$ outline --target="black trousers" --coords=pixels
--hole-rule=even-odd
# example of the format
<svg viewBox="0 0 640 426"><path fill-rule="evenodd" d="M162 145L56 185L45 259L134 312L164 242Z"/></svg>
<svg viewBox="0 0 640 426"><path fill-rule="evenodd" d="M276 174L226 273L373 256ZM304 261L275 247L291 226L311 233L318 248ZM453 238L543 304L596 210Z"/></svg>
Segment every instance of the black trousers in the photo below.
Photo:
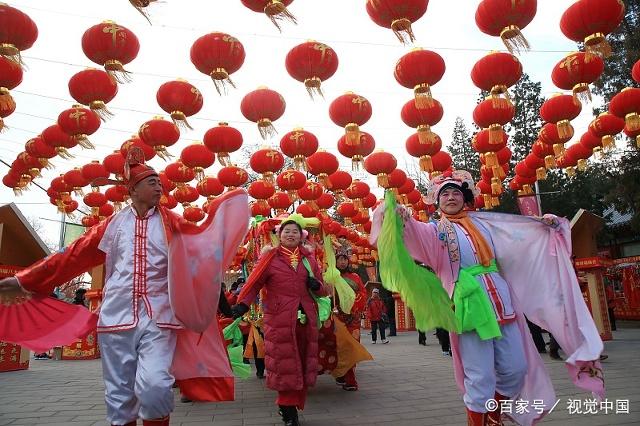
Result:
<svg viewBox="0 0 640 426"><path fill-rule="evenodd" d="M386 339L385 334L385 329L383 321L371 321L372 339L373 342L376 342L377 338L377 330L379 330L381 340L385 340Z"/></svg>
<svg viewBox="0 0 640 426"><path fill-rule="evenodd" d="M614 332L617 328L616 327L616 323L614 311L614 308L608 308L609 320L610 320L611 328Z"/></svg>
<svg viewBox="0 0 640 426"><path fill-rule="evenodd" d="M441 328L436 328L436 336L441 346L443 352L450 352L450 339L449 332Z"/></svg>

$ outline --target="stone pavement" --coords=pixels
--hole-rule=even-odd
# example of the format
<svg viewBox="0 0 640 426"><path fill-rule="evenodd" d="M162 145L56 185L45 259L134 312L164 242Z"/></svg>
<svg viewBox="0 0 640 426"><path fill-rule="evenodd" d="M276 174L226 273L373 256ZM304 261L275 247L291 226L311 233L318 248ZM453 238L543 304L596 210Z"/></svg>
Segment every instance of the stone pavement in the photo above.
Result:
<svg viewBox="0 0 640 426"><path fill-rule="evenodd" d="M360 388L359 392L345 392L328 376L319 377L317 386L310 392L306 408L300 418L304 426L339 425L466 425L464 407L454 384L450 358L442 355L435 336L428 335L426 348L417 344L417 332L392 337L389 345L371 345L368 334L364 336L365 345L375 357L375 361L361 364L357 373ZM20 372L0 373L0 425L58 425L77 426L106 424L100 361L47 361L32 360L30 370ZM608 392L607 397L613 404L613 413L605 414L598 406L597 414L575 414L567 411L568 399L580 399L583 403L590 395L578 392L568 378L563 363L543 357L552 377L560 401L556 408L542 423L552 425L582 426L640 424L640 328L636 325L614 332L615 340L605 343L605 351L610 357L604 363ZM176 407L171 420L171 425L281 425L274 403L275 393L265 388L264 381L252 378L237 383L235 402L183 404L176 395ZM615 414L616 404L623 400L629 400L629 414Z"/></svg>

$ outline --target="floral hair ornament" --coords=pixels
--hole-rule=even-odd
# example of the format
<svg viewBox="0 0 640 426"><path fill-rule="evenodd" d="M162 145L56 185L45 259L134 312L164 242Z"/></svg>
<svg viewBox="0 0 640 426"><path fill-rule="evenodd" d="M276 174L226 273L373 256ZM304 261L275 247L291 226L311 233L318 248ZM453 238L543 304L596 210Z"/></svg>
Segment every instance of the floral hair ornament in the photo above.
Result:
<svg viewBox="0 0 640 426"><path fill-rule="evenodd" d="M474 198L478 196L480 192L477 188L470 173L464 170L455 170L453 171L446 171L430 180L427 184L427 193L425 198L425 202L430 205L437 204L440 190L446 185L453 185L462 190L466 189L470 191Z"/></svg>

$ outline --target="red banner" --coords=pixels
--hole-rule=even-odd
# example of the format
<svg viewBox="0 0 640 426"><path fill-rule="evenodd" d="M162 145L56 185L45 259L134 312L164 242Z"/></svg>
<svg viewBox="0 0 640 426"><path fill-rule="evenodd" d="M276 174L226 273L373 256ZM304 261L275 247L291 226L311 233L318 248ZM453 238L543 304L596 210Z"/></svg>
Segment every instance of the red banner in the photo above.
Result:
<svg viewBox="0 0 640 426"><path fill-rule="evenodd" d="M540 208L537 199L537 195L528 195L526 196L521 196L517 197L518 206L520 211L522 215L533 216L541 216Z"/></svg>
<svg viewBox="0 0 640 426"><path fill-rule="evenodd" d="M30 351L21 349L21 346L12 343L2 342L0 340L0 372L29 369L29 357ZM0 265L0 278L13 277L16 273L24 268L19 266L9 265Z"/></svg>
<svg viewBox="0 0 640 426"><path fill-rule="evenodd" d="M77 341L73 344L62 348L61 360L81 360L96 359L100 357L100 355L97 343L97 333L93 331L83 339Z"/></svg>
<svg viewBox="0 0 640 426"><path fill-rule="evenodd" d="M601 268L611 266L612 263L611 260L598 257L591 257L587 258L581 258L575 260L575 265L576 269L581 270L586 269Z"/></svg>

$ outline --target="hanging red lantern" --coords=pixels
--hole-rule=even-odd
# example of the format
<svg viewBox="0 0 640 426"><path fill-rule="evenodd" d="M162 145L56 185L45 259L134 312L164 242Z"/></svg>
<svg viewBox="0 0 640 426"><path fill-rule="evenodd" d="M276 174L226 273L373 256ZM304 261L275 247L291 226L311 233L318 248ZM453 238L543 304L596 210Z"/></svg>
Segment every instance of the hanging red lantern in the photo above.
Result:
<svg viewBox="0 0 640 426"><path fill-rule="evenodd" d="M494 139L492 140L489 135L489 130L485 129L480 131L473 137L472 144L473 149L484 155L485 164L490 167L499 165L496 153L507 146L508 136L503 130L498 133L502 136L499 140Z"/></svg>
<svg viewBox="0 0 640 426"><path fill-rule="evenodd" d="M499 185L503 181L510 170L510 166L508 162L492 168L483 165L480 169L481 176L483 180L494 182L494 178ZM536 164L540 164L542 168L546 171L544 168L544 161L532 154L528 155L535 158ZM537 167L530 167L530 162L527 162L525 157L524 164L525 162L526 166L536 171Z"/></svg>
<svg viewBox="0 0 640 426"><path fill-rule="evenodd" d="M565 156L569 157L572 161L576 161L578 171L585 171L587 167L587 159L593 154L592 149L588 148L583 145L579 143L575 143L566 149Z"/></svg>
<svg viewBox="0 0 640 426"><path fill-rule="evenodd" d="M359 132L359 138L357 143L348 143L348 136L344 135L339 139L337 146L340 154L352 160L352 171L358 171L365 157L371 154L375 148L375 141L369 133L365 132Z"/></svg>
<svg viewBox="0 0 640 426"><path fill-rule="evenodd" d="M363 208L362 203L362 199L366 197L370 192L370 188L368 184L357 179L354 179L350 186L344 191L344 195L348 198L352 200L356 208L359 209Z"/></svg>
<svg viewBox="0 0 640 426"><path fill-rule="evenodd" d="M49 162L49 160L57 155L57 152L55 148L45 143L42 137L38 136L31 139L25 144L25 151L34 157L38 158L40 163L43 168L52 168Z"/></svg>
<svg viewBox="0 0 640 426"><path fill-rule="evenodd" d="M4 119L9 116L15 112L16 106L15 102L11 96L8 92L8 90L4 92L1 90L5 88L0 88L0 133L7 128L4 124Z"/></svg>
<svg viewBox="0 0 640 426"><path fill-rule="evenodd" d="M570 140L573 136L573 132L563 137L560 136L557 125L550 123L546 123L540 130L538 135L538 139L542 142L548 145L552 145L556 157L561 156L564 152L564 144Z"/></svg>
<svg viewBox="0 0 640 426"><path fill-rule="evenodd" d="M264 13L278 29L280 32L281 30L279 21L286 20L296 25L297 23L296 19L287 8L294 0L241 0L243 5L255 12Z"/></svg>
<svg viewBox="0 0 640 426"><path fill-rule="evenodd" d="M404 44L415 41L415 38L411 24L415 22L425 14L428 6L428 0L367 0L366 7L367 12L371 19L378 25L392 30L400 42Z"/></svg>
<svg viewBox="0 0 640 426"><path fill-rule="evenodd" d="M407 175L403 170L396 168L389 175L388 181L389 188L393 189L396 194L398 193L398 188L402 187L405 183L407 179Z"/></svg>
<svg viewBox="0 0 640 426"><path fill-rule="evenodd" d="M589 89L589 84L597 80L604 70L604 62L600 57L582 52L575 52L568 55L554 66L552 73L552 80L555 86L564 90L572 90L574 96L583 101L591 101L591 93Z"/></svg>
<svg viewBox="0 0 640 426"><path fill-rule="evenodd" d="M615 145L614 137L624 129L625 125L624 120L612 114L606 112L598 115L599 116L590 122L589 127L589 132L601 139L602 143L601 144L602 148L607 149L614 147Z"/></svg>
<svg viewBox="0 0 640 426"><path fill-rule="evenodd" d="M478 27L483 33L493 36L501 38L505 46L511 53L529 50L530 46L521 31L533 20L537 10L537 0L521 0L517 1L495 0L482 0L478 5L475 16L475 20Z"/></svg>
<svg viewBox="0 0 640 426"><path fill-rule="evenodd" d="M224 166L230 165L230 158L229 153L237 151L242 146L243 140L242 134L236 129L230 126L225 122L220 122L217 126L207 130L203 138L203 142L213 153L217 154L219 163Z"/></svg>
<svg viewBox="0 0 640 426"><path fill-rule="evenodd" d="M177 207L178 203L172 195L167 193L165 193L161 196L160 200L160 204L164 207L171 210Z"/></svg>
<svg viewBox="0 0 640 426"><path fill-rule="evenodd" d="M85 179L80 168L77 167L65 173L63 176L65 183L73 187L73 189L76 195L80 196L84 195L82 188L90 183L87 179Z"/></svg>
<svg viewBox="0 0 640 426"><path fill-rule="evenodd" d="M347 172L340 170L338 170L332 174L328 176L329 184L329 189L340 199L341 194L351 185L352 181L351 175Z"/></svg>
<svg viewBox="0 0 640 426"><path fill-rule="evenodd" d="M262 86L257 89L245 95L241 102L240 108L244 117L249 120L257 123L261 137L266 140L269 137L273 137L277 132L272 122L278 119L284 114L286 106L284 98L277 92L266 87Z"/></svg>
<svg viewBox="0 0 640 426"><path fill-rule="evenodd" d="M81 220L81 224L86 228L90 228L96 225L100 222L100 217L95 214L91 215L84 216ZM95 210L99 211L99 208Z"/></svg>
<svg viewBox="0 0 640 426"><path fill-rule="evenodd" d="M96 160L97 161L92 161L88 164L84 165L81 169L83 177L92 185L96 179L107 179L109 176L109 172L103 164Z"/></svg>
<svg viewBox="0 0 640 426"><path fill-rule="evenodd" d="M215 162L215 154L208 149L203 143L192 143L183 149L181 153L180 158L184 165L190 168L192 168L196 175L196 179L200 180L204 178L204 170L212 166Z"/></svg>
<svg viewBox="0 0 640 426"><path fill-rule="evenodd" d="M605 58L611 54L611 48L605 37L619 26L625 14L625 7L623 2L618 0L579 0L572 4L563 14L560 21L560 29L566 37L578 43L584 43L586 52L598 55Z"/></svg>
<svg viewBox="0 0 640 426"><path fill-rule="evenodd" d="M292 203L290 196L285 192L277 191L273 196L268 199L268 204L275 210L278 215L290 207Z"/></svg>
<svg viewBox="0 0 640 426"><path fill-rule="evenodd" d="M317 137L312 133L301 128L297 128L292 131L284 135L280 142L280 148L283 153L294 160L294 166L300 170L306 170L306 166L305 159L311 156L317 151L319 143Z"/></svg>
<svg viewBox="0 0 640 426"><path fill-rule="evenodd" d="M21 83L23 76L22 68L16 63L0 55L0 132L2 132L5 128L3 119L9 116L15 111L16 105L15 101L9 91L17 86ZM0 10L2 7L0 4Z"/></svg>
<svg viewBox="0 0 640 426"><path fill-rule="evenodd" d="M346 225L351 225L351 218L357 214L358 210L352 202L343 202L337 206L336 210L339 215L343 217Z"/></svg>
<svg viewBox="0 0 640 426"><path fill-rule="evenodd" d="M368 155L364 161L364 167L367 172L377 177L377 182L380 187L387 188L389 183L388 180L388 176L397 166L397 159L390 153L380 150Z"/></svg>
<svg viewBox="0 0 640 426"><path fill-rule="evenodd" d="M640 88L627 87L617 94L612 97L609 106L609 112L620 118L624 118L626 127L631 131L634 131L640 128Z"/></svg>
<svg viewBox="0 0 640 426"><path fill-rule="evenodd" d="M118 177L124 175L124 167L126 160L120 151L114 151L113 153L106 156L105 157L102 164L108 172L108 173L113 174Z"/></svg>
<svg viewBox="0 0 640 426"><path fill-rule="evenodd" d="M125 201L126 197L122 189L118 186L113 186L105 189L105 195L109 202L113 203L114 209L120 210L122 205ZM104 206L110 204L106 204L102 206L101 205L100 209L106 208ZM110 216L108 215L104 215L101 211L100 216Z"/></svg>
<svg viewBox="0 0 640 426"><path fill-rule="evenodd" d="M221 183L230 190L234 189L243 185L247 182L248 178L248 173L243 169L239 167L231 165L233 166L222 167L218 173L218 178Z"/></svg>
<svg viewBox="0 0 640 426"><path fill-rule="evenodd" d="M408 204L414 206L415 206L415 204L420 202L422 198L422 195L418 189L415 189L406 194L407 205Z"/></svg>
<svg viewBox="0 0 640 426"><path fill-rule="evenodd" d="M0 2L0 56L8 59L17 64L23 64L20 52L30 48L35 42L38 36L38 29L35 23L29 16L17 9Z"/></svg>
<svg viewBox="0 0 640 426"><path fill-rule="evenodd" d="M121 146L120 151L123 157L127 158L129 152L132 148L136 148L140 149L143 153L145 161L148 161L155 157L156 153L154 149L145 143L140 139L138 135L132 135L131 138L124 142Z"/></svg>
<svg viewBox="0 0 640 426"><path fill-rule="evenodd" d="M508 89L519 81L522 75L522 66L519 60L512 54L501 52L491 52L476 62L473 67L471 73L471 77L474 84L482 90L487 91L493 96L498 96L502 94L509 100Z"/></svg>
<svg viewBox="0 0 640 426"><path fill-rule="evenodd" d="M430 179L450 169L452 164L452 159L450 154L444 151L440 151L432 156L432 160L434 171L430 173Z"/></svg>
<svg viewBox="0 0 640 426"><path fill-rule="evenodd" d="M276 179L276 182L280 190L287 191L287 192L294 201L297 197L296 191L303 187L306 182L306 178L303 173L293 169L289 169L279 174Z"/></svg>
<svg viewBox="0 0 640 426"><path fill-rule="evenodd" d="M180 159L175 162L171 163L166 166L165 171L167 178L177 184L178 187L183 186L187 183L195 179L195 172L190 168L184 165Z"/></svg>
<svg viewBox="0 0 640 426"><path fill-rule="evenodd" d="M256 180L249 185L248 190L249 195L254 198L258 200L266 200L275 194L276 190L274 185L270 182L263 180Z"/></svg>
<svg viewBox="0 0 640 426"><path fill-rule="evenodd" d="M536 176L537 180L545 180L547 175L546 170L544 158L539 157L533 152L525 156L524 162L528 168L532 169L536 171Z"/></svg>
<svg viewBox="0 0 640 426"><path fill-rule="evenodd" d="M335 74L338 66L338 58L336 52L326 44L311 40L293 47L288 53L285 60L285 64L288 74L298 81L303 82L310 97L313 99L315 94L324 97L321 88L321 83Z"/></svg>
<svg viewBox="0 0 640 426"><path fill-rule="evenodd" d="M40 171L43 167L37 157L32 156L25 152L21 152L17 157L12 166L14 169L19 164L24 173L28 175L29 180L41 176Z"/></svg>
<svg viewBox="0 0 640 426"><path fill-rule="evenodd" d="M636 61L632 68L632 74L631 72L632 78L635 82L640 83L640 60Z"/></svg>
<svg viewBox="0 0 640 426"><path fill-rule="evenodd" d="M532 146L532 153L540 158L544 159L546 169L551 169L556 167L555 160L555 153L553 149L553 145L546 144L539 140L536 140Z"/></svg>
<svg viewBox="0 0 640 426"><path fill-rule="evenodd" d="M310 204L312 206L316 206L316 201L322 196L323 192L323 187L318 183L311 181L307 180L303 186L298 190L298 194L299 198Z"/></svg>
<svg viewBox="0 0 640 426"><path fill-rule="evenodd" d="M640 148L640 128L637 129L632 131L627 127L626 126L623 130L626 136L632 139L635 139L636 143L636 147Z"/></svg>
<svg viewBox="0 0 640 426"><path fill-rule="evenodd" d="M265 200L261 200L256 202L250 203L250 208L251 216L255 217L258 216L262 216L266 217L270 216L271 212L271 206Z"/></svg>
<svg viewBox="0 0 640 426"><path fill-rule="evenodd" d="M165 171L163 170L158 173L158 176L164 193L168 193L174 189L176 188L176 184L168 178Z"/></svg>
<svg viewBox="0 0 640 426"><path fill-rule="evenodd" d="M50 186L51 189L61 195L69 195L73 191L73 187L69 184L64 181L64 176L65 175L61 174L52 180Z"/></svg>
<svg viewBox="0 0 640 426"><path fill-rule="evenodd" d="M555 94L544 102L540 110L540 115L543 120L550 123L556 124L558 129L558 134L562 137L573 135L573 129L570 123L570 121L576 118L581 112L582 106L579 100L569 95Z"/></svg>
<svg viewBox="0 0 640 426"><path fill-rule="evenodd" d="M85 205L86 205L92 209L92 214L97 216L99 213L99 208L103 205L107 203L106 195L98 191L92 191L87 194L83 197L83 201Z"/></svg>
<svg viewBox="0 0 640 426"><path fill-rule="evenodd" d="M408 101L403 107L401 111L401 120L408 126L417 129L417 133L421 143L431 143L435 142L436 134L432 132L431 127L437 124L442 119L443 113L443 109L441 103L432 97L430 105L419 108L416 105L416 101L412 100Z"/></svg>
<svg viewBox="0 0 640 426"><path fill-rule="evenodd" d="M407 196L410 193L415 190L415 182L410 178L406 177L404 183L399 187L397 189L399 201L403 204L407 205L409 202Z"/></svg>
<svg viewBox="0 0 640 426"><path fill-rule="evenodd" d="M69 81L68 86L70 95L79 103L87 106L99 116L101 120L105 121L113 115L105 105L116 97L118 90L118 86L115 78L104 71L91 68L75 73Z"/></svg>
<svg viewBox="0 0 640 426"><path fill-rule="evenodd" d="M577 159L576 159L565 154L557 160L557 167L564 169L565 174L569 177L574 177L576 173Z"/></svg>
<svg viewBox="0 0 640 426"><path fill-rule="evenodd" d="M337 125L345 128L345 134L348 144L353 145L357 144L360 138L360 131L359 127L366 123L370 118L372 114L372 109L371 105L367 99L352 92L349 92L337 98L330 104L329 111L329 115L332 121Z"/></svg>
<svg viewBox="0 0 640 426"><path fill-rule="evenodd" d="M146 144L152 147L156 152L158 156L166 161L172 156L167 150L167 147L171 146L179 140L180 135L180 131L176 124L165 120L160 116L155 116L153 119L143 123L138 132L140 139Z"/></svg>
<svg viewBox="0 0 640 426"><path fill-rule="evenodd" d="M328 180L328 176L337 171L339 167L339 162L335 155L320 148L317 152L306 158L307 171L311 174L318 177L319 182L321 182L324 187L327 188L329 184Z"/></svg>
<svg viewBox="0 0 640 426"><path fill-rule="evenodd" d="M319 210L309 203L301 203L296 209L296 213L300 213L303 217L308 218L314 218L318 214Z"/></svg>
<svg viewBox="0 0 640 426"><path fill-rule="evenodd" d="M316 201L316 203L321 212L325 212L329 209L333 207L335 203L335 198L332 194L324 192Z"/></svg>
<svg viewBox="0 0 640 426"><path fill-rule="evenodd" d="M473 112L473 120L478 127L489 130L489 135L490 143L499 143L501 138L501 134L503 127L513 119L515 114L515 108L509 100L504 98L489 97L477 104Z"/></svg>
<svg viewBox="0 0 640 426"><path fill-rule="evenodd" d="M206 176L197 183L196 188L199 194L207 199L211 199L223 193L224 191L224 187L220 181L216 177L210 176Z"/></svg>
<svg viewBox="0 0 640 426"><path fill-rule="evenodd" d="M56 124L48 127L41 133L41 137L46 144L54 148L60 157L66 159L73 158L73 157L68 150L78 145L77 139L64 132L60 126Z"/></svg>
<svg viewBox="0 0 640 426"><path fill-rule="evenodd" d="M84 148L93 149L96 147L89 141L88 136L94 133L99 129L101 120L97 114L91 110L76 104L70 109L63 111L58 117L57 123L63 131L77 140L78 144Z"/></svg>
<svg viewBox="0 0 640 426"><path fill-rule="evenodd" d="M156 95L156 99L159 105L165 112L169 113L174 123L180 127L193 129L187 121L187 118L197 113L202 109L203 103L203 98L201 92L194 86L185 80L179 79L164 83L159 88Z"/></svg>
<svg viewBox="0 0 640 426"><path fill-rule="evenodd" d="M112 21L105 21L86 30L82 37L82 49L86 56L92 61L104 67L107 72L115 77L119 83L123 83L131 81L128 71L124 70L124 65L128 64L136 58L140 47L138 39L133 32L123 26L119 25Z"/></svg>
<svg viewBox="0 0 640 426"><path fill-rule="evenodd" d="M184 219L190 222L195 223L199 222L205 218L205 214L204 210L198 207L194 206L189 206L184 209L183 214Z"/></svg>
<svg viewBox="0 0 640 426"><path fill-rule="evenodd" d="M398 83L407 88L414 90L415 107L419 109L430 107L433 102L431 91L431 86L439 82L444 74L445 70L445 63L441 56L435 52L417 47L401 57L395 65L394 76Z"/></svg>
<svg viewBox="0 0 640 426"><path fill-rule="evenodd" d="M210 76L219 95L226 92L226 85L228 84L235 88L236 86L230 78L230 75L240 69L245 60L245 51L241 42L231 35L220 32L213 32L200 37L193 43L190 52L191 61L200 72Z"/></svg>
<svg viewBox="0 0 640 426"><path fill-rule="evenodd" d="M199 198L200 194L195 187L185 184L177 187L172 194L176 201L183 205L184 208L188 207L191 203L195 203Z"/></svg>
<svg viewBox="0 0 640 426"><path fill-rule="evenodd" d="M284 165L284 156L277 150L269 148L263 148L251 154L250 161L250 166L253 171L262 175L262 178L267 181L273 183L274 181L274 174L278 172Z"/></svg>

